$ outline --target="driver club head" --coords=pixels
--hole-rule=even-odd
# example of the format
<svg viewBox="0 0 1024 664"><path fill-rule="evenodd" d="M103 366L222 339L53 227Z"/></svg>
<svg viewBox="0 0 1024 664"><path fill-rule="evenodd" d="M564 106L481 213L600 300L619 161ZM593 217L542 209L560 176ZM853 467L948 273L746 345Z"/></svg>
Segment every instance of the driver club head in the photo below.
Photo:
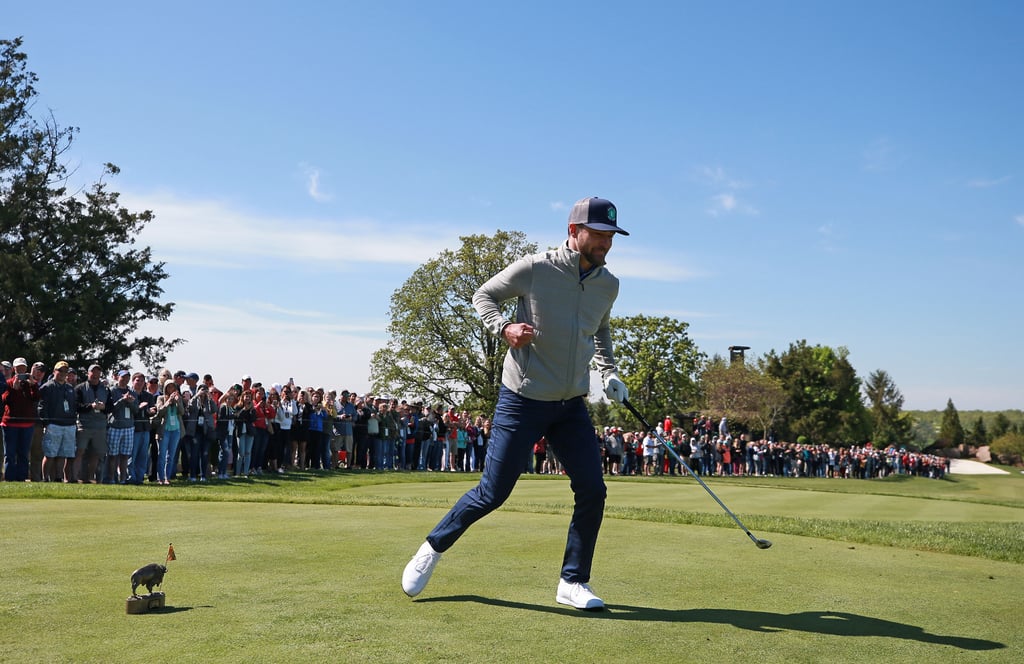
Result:
<svg viewBox="0 0 1024 664"><path fill-rule="evenodd" d="M772 546L772 542L765 539L757 539L755 543L759 549L767 549Z"/></svg>

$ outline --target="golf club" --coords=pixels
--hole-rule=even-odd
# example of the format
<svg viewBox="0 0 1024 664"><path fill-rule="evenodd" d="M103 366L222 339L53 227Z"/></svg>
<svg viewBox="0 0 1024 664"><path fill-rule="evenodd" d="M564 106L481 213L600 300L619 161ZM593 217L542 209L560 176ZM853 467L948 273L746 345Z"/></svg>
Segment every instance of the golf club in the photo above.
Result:
<svg viewBox="0 0 1024 664"><path fill-rule="evenodd" d="M736 515L725 505L711 489L689 466L676 452L672 447L658 432L656 428L652 427L627 399L623 399L622 403L641 423L647 430L654 434L659 442L690 474L708 493L750 538L759 549L766 549L772 546L772 542L754 536L744 525Z"/></svg>

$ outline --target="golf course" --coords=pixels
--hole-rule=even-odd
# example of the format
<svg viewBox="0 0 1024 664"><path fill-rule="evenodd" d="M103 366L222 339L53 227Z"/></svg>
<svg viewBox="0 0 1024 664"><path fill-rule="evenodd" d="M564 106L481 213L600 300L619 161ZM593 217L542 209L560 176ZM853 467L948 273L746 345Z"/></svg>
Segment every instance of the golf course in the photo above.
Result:
<svg viewBox="0 0 1024 664"><path fill-rule="evenodd" d="M774 544L760 550L692 478L607 477L608 501L591 583L609 609L590 614L554 602L571 503L569 480L560 476L523 476L506 506L476 524L441 560L426 591L412 600L400 590L401 571L433 525L478 476L449 473L303 472L198 485L122 486L28 483L0 483L0 660L12 662L755 662L1020 662L1024 648L1020 611L1024 587L1024 475L1012 468L1011 475L953 475L941 480L901 476L880 480L764 478L708 478L708 485L754 534ZM167 565L164 608L137 615L126 614L132 570L153 562ZM176 559L165 560L171 543Z"/></svg>

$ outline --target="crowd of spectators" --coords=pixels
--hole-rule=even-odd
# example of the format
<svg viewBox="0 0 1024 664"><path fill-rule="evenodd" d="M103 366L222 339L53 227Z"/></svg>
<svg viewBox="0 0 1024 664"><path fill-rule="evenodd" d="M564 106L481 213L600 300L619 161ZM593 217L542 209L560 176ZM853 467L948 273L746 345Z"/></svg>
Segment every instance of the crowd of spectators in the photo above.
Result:
<svg viewBox="0 0 1024 664"><path fill-rule="evenodd" d="M949 458L911 451L895 446L876 447L871 443L847 446L794 443L762 439L752 440L746 434L732 436L724 416L715 427L709 418L694 418L692 429L674 428L670 417L657 426L657 436L639 431L625 432L616 427L605 427L603 434L605 472L612 475L682 475L687 472L657 439L663 438L692 471L702 476L808 477L854 479L883 478L893 474L943 478L949 470Z"/></svg>
<svg viewBox="0 0 1024 664"><path fill-rule="evenodd" d="M3 380L0 384L4 462L0 480L23 481L169 485L173 480L197 482L234 479L295 470L331 470L351 469L470 472L482 470L490 428L490 419L464 411L353 392L299 386L293 381L266 385L247 376L221 390L209 374L164 369L153 376L121 369L108 374L96 364L81 372L62 360L50 368L38 362L30 366L24 358L2 362Z"/></svg>
<svg viewBox="0 0 1024 664"><path fill-rule="evenodd" d="M167 485L173 480L204 482L302 470L358 469L439 472L480 472L483 467L491 427L489 418L446 407L338 390L256 382L248 375L221 391L209 374L162 369L156 376L121 370L106 375L98 364L79 372L62 360L51 368L19 358L2 362L3 380L0 384L4 461L0 480ZM658 424L657 434L606 427L600 431L605 474L632 476L685 475L687 471L660 445L663 438L694 472L704 476L818 477L868 479L897 474L941 478L948 472L948 459L892 446L805 444L732 436L725 417L718 421L701 417L685 428L673 425L670 417ZM559 474L562 467L544 439L539 440L524 473Z"/></svg>

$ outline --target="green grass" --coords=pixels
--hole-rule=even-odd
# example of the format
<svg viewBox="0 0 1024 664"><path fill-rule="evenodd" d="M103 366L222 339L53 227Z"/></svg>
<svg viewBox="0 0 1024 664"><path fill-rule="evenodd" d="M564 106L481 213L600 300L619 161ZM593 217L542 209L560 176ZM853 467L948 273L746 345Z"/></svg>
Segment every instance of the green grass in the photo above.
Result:
<svg viewBox="0 0 1024 664"><path fill-rule="evenodd" d="M138 487L0 483L0 660L23 662L115 662L157 658L178 661L311 662L525 662L607 661L914 662L929 658L970 662L1016 662L1024 643L1017 621L1024 580L1021 534L1024 480L1016 476L870 482L767 479L710 480L712 487L755 533L776 543L767 551L758 550L698 485L686 480L616 478L609 481L609 503L594 568L594 586L610 607L601 615L578 612L553 603L571 496L564 477L525 477L505 507L474 526L442 560L428 589L415 601L403 596L398 583L403 565L454 498L471 485L471 477L434 474L338 474L327 477L296 473L289 476L202 486ZM168 563L166 610L136 617L124 614L131 570L148 562L161 562L171 541L179 559Z"/></svg>

